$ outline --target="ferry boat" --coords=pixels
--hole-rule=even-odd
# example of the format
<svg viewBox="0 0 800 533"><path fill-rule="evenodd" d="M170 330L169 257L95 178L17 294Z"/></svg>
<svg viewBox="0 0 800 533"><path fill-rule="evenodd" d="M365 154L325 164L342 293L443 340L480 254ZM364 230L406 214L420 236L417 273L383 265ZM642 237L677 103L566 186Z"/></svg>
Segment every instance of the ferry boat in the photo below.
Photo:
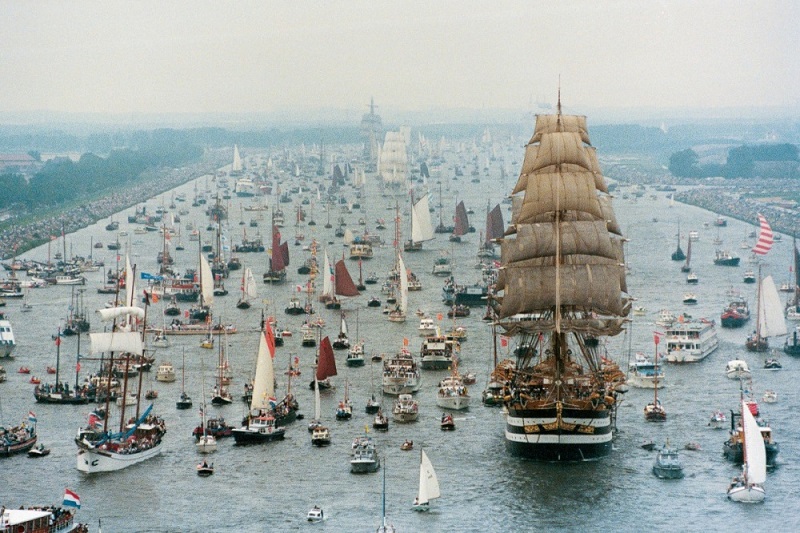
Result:
<svg viewBox="0 0 800 533"><path fill-rule="evenodd" d="M383 391L386 394L397 395L411 393L418 391L421 385L421 377L417 364L410 351L404 349L399 353L384 362L384 368L382 381Z"/></svg>
<svg viewBox="0 0 800 533"><path fill-rule="evenodd" d="M65 533L69 532L86 533L90 530L85 524L75 523L75 510L51 506L32 507L15 509L4 509L0 520L0 533L24 532L22 533L32 532Z"/></svg>
<svg viewBox="0 0 800 533"><path fill-rule="evenodd" d="M629 374L626 382L631 386L638 388L662 388L664 385L664 374L663 369L658 368L654 362L641 353L635 354L635 361L629 365Z"/></svg>
<svg viewBox="0 0 800 533"><path fill-rule="evenodd" d="M447 369L452 366L454 350L457 350L457 343L442 335L434 335L423 338L420 353L420 366L426 370L434 370Z"/></svg>
<svg viewBox="0 0 800 533"><path fill-rule="evenodd" d="M4 313L0 312L0 358L10 357L16 346L16 343L11 323L6 317Z"/></svg>
<svg viewBox="0 0 800 533"><path fill-rule="evenodd" d="M687 363L700 361L717 349L719 343L714 322L704 319L698 320L679 320L666 328L666 343L667 349L666 360L671 363Z"/></svg>

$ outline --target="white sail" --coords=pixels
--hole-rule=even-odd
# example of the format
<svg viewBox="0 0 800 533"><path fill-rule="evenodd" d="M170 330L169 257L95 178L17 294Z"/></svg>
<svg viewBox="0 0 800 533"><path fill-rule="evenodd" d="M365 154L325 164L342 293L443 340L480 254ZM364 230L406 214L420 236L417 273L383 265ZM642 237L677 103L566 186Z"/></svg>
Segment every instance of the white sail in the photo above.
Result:
<svg viewBox="0 0 800 533"><path fill-rule="evenodd" d="M231 168L231 172L242 172L242 163L238 148L238 144L234 146L233 160Z"/></svg>
<svg viewBox="0 0 800 533"><path fill-rule="evenodd" d="M334 298L334 286L333 273L327 252L327 249L324 253L324 261L322 275L323 273L323 281L322 298Z"/></svg>
<svg viewBox="0 0 800 533"><path fill-rule="evenodd" d="M212 306L214 299L213 291L214 289L214 278L209 264L206 258L202 254L200 257L200 275L202 302L204 306Z"/></svg>
<svg viewBox="0 0 800 533"><path fill-rule="evenodd" d="M245 270L244 279L244 292L247 297L251 298L255 298L257 295L257 285L253 274L251 269L248 266Z"/></svg>
<svg viewBox="0 0 800 533"><path fill-rule="evenodd" d="M341 317L340 332L347 336L348 332L347 324L346 322L344 313L342 313Z"/></svg>
<svg viewBox="0 0 800 533"><path fill-rule="evenodd" d="M401 255L398 255L398 265L400 280L400 309L403 315L407 315L408 299L408 274L403 260Z"/></svg>
<svg viewBox="0 0 800 533"><path fill-rule="evenodd" d="M251 405L251 410L269 409L269 402L270 398L274 398L274 383L275 379L273 363L273 355L267 342L267 333L259 332L259 345L253 387ZM272 328L268 323L266 328Z"/></svg>
<svg viewBox="0 0 800 533"><path fill-rule="evenodd" d="M408 160L405 137L402 132L390 131L386 133L384 144L379 155L378 172L384 183L388 183L397 184L402 186L406 183L408 170Z"/></svg>
<svg viewBox="0 0 800 533"><path fill-rule="evenodd" d="M97 310L98 315L99 314L102 321L109 321L124 316L131 315L137 318L144 318L145 313L144 309L133 306L131 307L117 307Z"/></svg>
<svg viewBox="0 0 800 533"><path fill-rule="evenodd" d="M759 312L759 318L760 322L759 326L760 336L765 338L778 336L787 334L787 330L783 313L783 309L778 292L775 286L772 276L768 276L762 280L760 289Z"/></svg>
<svg viewBox="0 0 800 533"><path fill-rule="evenodd" d="M757 484L763 484L766 480L766 453L764 441L759 427L747 404L743 401L741 407L744 434L745 470L748 483Z"/></svg>
<svg viewBox="0 0 800 533"><path fill-rule="evenodd" d="M425 193L412 207L411 240L415 243L431 240L434 238L434 232L430 216L429 201L429 194Z"/></svg>
<svg viewBox="0 0 800 533"><path fill-rule="evenodd" d="M354 239L354 236L351 230L346 228L343 239L345 245L351 245Z"/></svg>
<svg viewBox="0 0 800 533"><path fill-rule="evenodd" d="M125 277L126 289L126 295L125 306L133 306L134 300L135 282L134 273L130 263L129 255L126 255Z"/></svg>
<svg viewBox="0 0 800 533"><path fill-rule="evenodd" d="M91 354L96 354L114 352L129 353L139 355L143 355L143 343L141 333L137 332L131 332L117 331L114 332L90 333L91 349Z"/></svg>
<svg viewBox="0 0 800 533"><path fill-rule="evenodd" d="M440 490L437 477L432 464L423 449L421 453L418 504L428 503L429 501L440 497Z"/></svg>

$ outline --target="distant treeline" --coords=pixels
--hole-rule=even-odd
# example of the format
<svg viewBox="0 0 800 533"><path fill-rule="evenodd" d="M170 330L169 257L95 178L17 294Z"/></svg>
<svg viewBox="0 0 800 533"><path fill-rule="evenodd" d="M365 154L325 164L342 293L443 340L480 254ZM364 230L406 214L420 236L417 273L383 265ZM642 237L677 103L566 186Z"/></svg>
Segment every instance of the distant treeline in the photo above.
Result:
<svg viewBox="0 0 800 533"><path fill-rule="evenodd" d="M798 146L793 144L761 144L757 145L745 145L730 149L725 164L715 163L700 164L698 155L692 148L676 152L671 155L669 161L669 169L672 174L678 177L699 178L713 177L738 178L745 178L762 177L766 171L773 175L775 167L780 171L780 177L793 178L798 178Z"/></svg>
<svg viewBox="0 0 800 533"><path fill-rule="evenodd" d="M51 159L28 181L20 174L8 174L0 175L0 189L3 193L0 197L0 208L5 208L15 205L21 205L29 208L58 205L82 197L88 197L121 185L127 185L135 182L146 169L162 167L179 167L196 160L202 156L204 150L196 145L186 143L150 143L145 147L135 150L112 150L106 158L89 153L84 154L77 162L64 158Z"/></svg>

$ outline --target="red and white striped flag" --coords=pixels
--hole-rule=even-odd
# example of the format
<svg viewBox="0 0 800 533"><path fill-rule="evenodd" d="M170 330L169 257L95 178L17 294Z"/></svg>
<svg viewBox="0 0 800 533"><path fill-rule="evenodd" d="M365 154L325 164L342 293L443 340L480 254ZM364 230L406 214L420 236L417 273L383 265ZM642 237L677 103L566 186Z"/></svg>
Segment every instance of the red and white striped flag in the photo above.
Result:
<svg viewBox="0 0 800 533"><path fill-rule="evenodd" d="M759 213L758 218L760 227L758 239L752 250L753 254L764 255L768 253L773 244L773 232L765 217Z"/></svg>

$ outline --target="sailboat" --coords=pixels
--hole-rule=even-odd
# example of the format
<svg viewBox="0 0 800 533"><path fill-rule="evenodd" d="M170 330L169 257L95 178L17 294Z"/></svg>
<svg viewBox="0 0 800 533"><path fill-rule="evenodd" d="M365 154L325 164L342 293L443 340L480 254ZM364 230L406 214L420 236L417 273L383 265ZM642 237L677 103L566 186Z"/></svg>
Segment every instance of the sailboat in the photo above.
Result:
<svg viewBox="0 0 800 533"><path fill-rule="evenodd" d="M414 203L412 195L411 222L411 233L410 240L404 244L404 251L418 251L422 250L422 243L433 239L435 235L430 217L429 198L429 194L426 192Z"/></svg>
<svg viewBox="0 0 800 533"><path fill-rule="evenodd" d="M202 395L203 401L200 409L202 433L199 437L196 443L196 449L201 453L210 453L216 451L217 444L215 436L212 435L207 432L205 394L205 384L204 365L201 364L203 377L202 378Z"/></svg>
<svg viewBox="0 0 800 533"><path fill-rule="evenodd" d="M163 419L152 414L153 404L149 405L141 414L139 401L142 395L137 394L134 416L129 420L125 413L126 407L124 401L120 408L120 422L118 432L110 431L108 427L109 417L105 416L102 428L98 429L91 420L88 426L80 429L75 441L78 448L76 466L79 471L90 474L100 472L117 471L159 455L163 446L163 438L166 433L166 426ZM114 353L121 354L117 360L123 362L125 371L129 368L132 356L142 357L144 353L144 345L142 332L133 330L129 326L115 327L112 331L90 334L92 354L108 353L110 357L108 368L114 368ZM98 310L102 320L107 321L127 316L129 325L133 317L145 320L145 310L132 306ZM124 374L122 397L128 397L128 372ZM111 379L107 379L106 404L106 412L108 412L108 402L111 396ZM128 287L133 295L133 284L132 280ZM141 391L141 372L138 389Z"/></svg>
<svg viewBox="0 0 800 533"><path fill-rule="evenodd" d="M522 168L514 193L511 225L501 243L501 269L495 292L490 299L502 335L519 339L513 366L501 369L508 385L504 399L506 444L512 454L543 461L581 461L597 459L610 454L619 395L624 389L625 375L606 355L599 337L621 334L631 305L626 288L622 238L594 149L590 148L586 120L584 116L562 115L559 96L558 114L537 115L535 130L526 150Z"/></svg>
<svg viewBox="0 0 800 533"><path fill-rule="evenodd" d="M690 267L691 256L692 240L690 239L687 246L686 261L681 268L681 272L686 273L691 273L691 265ZM687 280L688 282L688 277Z"/></svg>
<svg viewBox="0 0 800 533"><path fill-rule="evenodd" d="M319 388L323 390L332 388L333 386L329 378L337 375L336 365L332 345L327 335L319 344L319 348L317 358L317 366L315 374L315 380L310 383L310 388Z"/></svg>
<svg viewBox="0 0 800 533"><path fill-rule="evenodd" d="M644 416L647 421L658 422L665 422L667 417L666 411L658 398L659 380L658 357L658 345L660 341L660 333L654 333L654 342L655 346L654 361L653 381L654 397L653 401L647 404L644 409Z"/></svg>
<svg viewBox="0 0 800 533"><path fill-rule="evenodd" d="M430 501L440 497L440 489L438 479L434 470L433 466L424 450L421 450L419 484L418 493L411 508L416 511L428 511L430 508Z"/></svg>
<svg viewBox="0 0 800 533"><path fill-rule="evenodd" d="M796 241L793 237L793 265L794 275L793 286L790 282L787 287L792 294L792 296L786 304L786 318L791 321L796 321L800 320L800 269L800 252L797 247ZM787 338L787 346L792 349L784 351L793 354L800 353L800 347L796 341L791 347Z"/></svg>
<svg viewBox="0 0 800 533"><path fill-rule="evenodd" d="M408 274L402 256L398 253L398 271L400 286L400 298L394 309L389 312L388 316L388 320L394 322L406 322L408 303Z"/></svg>
<svg viewBox="0 0 800 533"><path fill-rule="evenodd" d="M37 384L34 390L34 397L38 403L61 404L67 404L76 405L89 403L90 399L94 400L94 391L91 391L91 399L90 396L90 390L86 387L80 387L79 382L80 360L81 356L80 351L80 345L81 333L79 329L77 332L77 345L75 383L74 387L71 391L66 382L60 382L60 347L62 340L62 331L59 329L55 337L56 353L55 382L52 384Z"/></svg>
<svg viewBox="0 0 800 533"><path fill-rule="evenodd" d="M348 331L347 324L345 318L345 313L342 311L340 315L340 331L338 335L336 340L333 341L332 347L336 350L341 350L348 349L350 346L348 335Z"/></svg>
<svg viewBox="0 0 800 533"><path fill-rule="evenodd" d="M760 265L758 276L759 280L757 296L757 314L756 331L746 339L745 346L748 351L760 352L767 351L769 347L768 338L776 336L785 335L787 331L779 295L772 276L762 278ZM753 254L766 255L769 251L773 243L772 231L768 223L763 215L758 214L760 229L758 240L752 250Z"/></svg>
<svg viewBox="0 0 800 533"><path fill-rule="evenodd" d="M680 230L680 222L678 225L677 242L677 246L676 251L672 253L671 257L673 261L682 261L686 259L686 256L683 251L681 247Z"/></svg>
<svg viewBox="0 0 800 533"><path fill-rule="evenodd" d="M448 239L452 242L460 242L462 241L461 237L470 231L470 230L467 212L463 201L460 201L456 206L454 227L452 233Z"/></svg>
<svg viewBox="0 0 800 533"><path fill-rule="evenodd" d="M377 528L376 533L397 533L396 528L391 524L387 524L386 513L386 473L387 469L386 460L384 460L382 494L382 521L381 525Z"/></svg>
<svg viewBox="0 0 800 533"><path fill-rule="evenodd" d="M228 388L230 381L229 361L226 354L227 335L224 341L221 338L221 332L217 334L218 349L218 360L216 382L212 392L212 397L211 402L215 405L228 405L232 403L233 399Z"/></svg>
<svg viewBox="0 0 800 533"><path fill-rule="evenodd" d="M400 131L387 131L385 135L384 143L380 150L378 158L378 174L381 180L381 186L384 196L388 193L395 195L401 194L407 190L408 160L405 135Z"/></svg>
<svg viewBox="0 0 800 533"><path fill-rule="evenodd" d="M358 309L356 309L356 340L350 347L346 360L346 365L349 367L360 367L364 365L365 361L364 357L365 353L364 344L365 344L364 339L359 338L359 324ZM344 322L344 315L343 320Z"/></svg>
<svg viewBox="0 0 800 533"><path fill-rule="evenodd" d="M236 305L237 308L242 309L248 309L251 305L251 300L257 297L257 289L255 280L251 268L246 267L242 277L242 286L241 288L242 294L240 299Z"/></svg>
<svg viewBox="0 0 800 533"><path fill-rule="evenodd" d="M743 426L743 445L744 461L742 475L733 479L727 490L727 495L730 500L745 503L758 503L765 500L765 490L763 485L766 480L766 468L767 464L765 443L759 427L746 402L743 399L741 407Z"/></svg>
<svg viewBox="0 0 800 533"><path fill-rule="evenodd" d="M275 222L275 214L273 211L272 238L272 244L270 249L269 268L263 275L263 283L281 283L285 281L286 277L286 268L289 264L289 258L288 245L286 241L281 244L281 235L278 227Z"/></svg>
<svg viewBox="0 0 800 533"><path fill-rule="evenodd" d="M339 403L337 407L336 414L337 420L347 420L352 418L352 403L349 397L349 383L346 379L345 383L344 398Z"/></svg>
<svg viewBox="0 0 800 533"><path fill-rule="evenodd" d="M276 403L275 392L275 376L273 362L275 351L275 340L270 321L264 320L264 330L259 332L259 342L250 408L243 427L233 429L232 433L237 444L261 443L284 439L285 428L278 424L275 415L275 411L272 406Z"/></svg>
<svg viewBox="0 0 800 533"><path fill-rule="evenodd" d="M182 357L183 362L182 365L182 381L181 394L178 401L176 403L176 408L180 410L190 409L192 405L191 397L186 393L185 388L185 349L184 347Z"/></svg>

